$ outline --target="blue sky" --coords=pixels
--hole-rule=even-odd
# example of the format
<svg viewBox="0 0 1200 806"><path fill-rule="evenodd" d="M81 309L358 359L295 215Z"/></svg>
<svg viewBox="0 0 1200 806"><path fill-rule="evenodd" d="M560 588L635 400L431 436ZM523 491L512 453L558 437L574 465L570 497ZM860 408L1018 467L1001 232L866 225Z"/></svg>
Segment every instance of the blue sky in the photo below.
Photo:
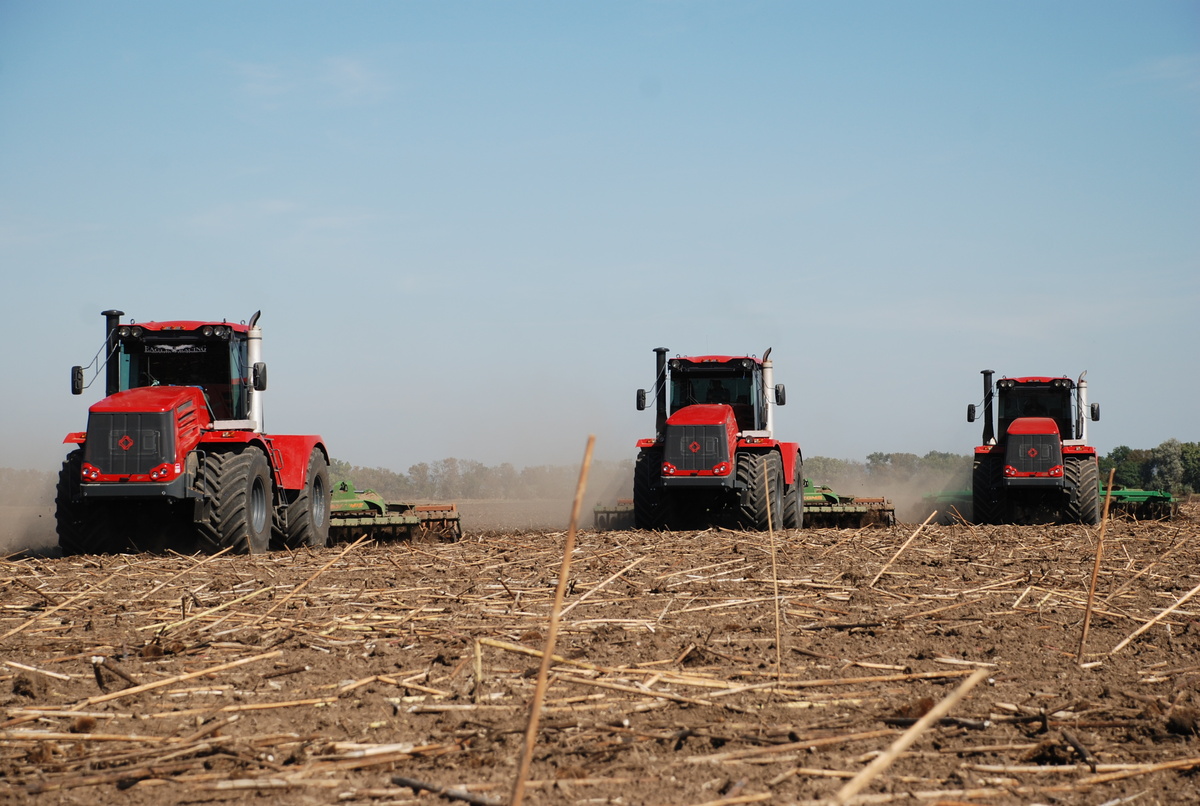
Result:
<svg viewBox="0 0 1200 806"><path fill-rule="evenodd" d="M1200 4L1193 2L454 2L0 2L0 256L11 341L0 354L3 466L55 469L99 391L69 395L68 367L89 361L102 340L102 309L118 307L135 319L245 319L261 308L271 383L266 404L270 431L323 434L337 459L398 470L447 457L521 465L577 462L591 432L601 459L631 458L654 417L634 409L634 389L652 384L654 346L680 353L759 353L773 346L777 380L789 386L777 435L800 441L806 454L863 460L869 452L971 451L980 429L965 422L965 404L981 399L980 369L1011 375L1087 373L1104 418L1090 430L1098 449L1198 439L1196 361L1200 274Z"/></svg>

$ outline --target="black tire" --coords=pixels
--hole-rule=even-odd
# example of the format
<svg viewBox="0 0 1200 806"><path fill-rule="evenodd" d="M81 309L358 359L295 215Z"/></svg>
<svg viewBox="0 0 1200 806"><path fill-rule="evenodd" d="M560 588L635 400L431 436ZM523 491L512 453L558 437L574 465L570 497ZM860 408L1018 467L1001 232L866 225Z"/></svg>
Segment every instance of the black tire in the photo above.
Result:
<svg viewBox="0 0 1200 806"><path fill-rule="evenodd" d="M55 508L56 528L60 550L64 556L105 553L113 550L111 519L106 511L82 501L78 495L81 479L82 449L75 449L68 454L61 468L56 488Z"/></svg>
<svg viewBox="0 0 1200 806"><path fill-rule="evenodd" d="M972 519L975 524L998 524L1002 522L1004 510L1002 468L1000 457L985 455L976 458L973 465L972 484Z"/></svg>
<svg viewBox="0 0 1200 806"><path fill-rule="evenodd" d="M642 449L636 459L634 471L634 520L636 529L663 529L666 510L666 498L661 481L662 451L658 449Z"/></svg>
<svg viewBox="0 0 1200 806"><path fill-rule="evenodd" d="M284 545L289 548L309 547L322 548L329 544L331 493L328 464L320 450L314 448L307 468L305 484L290 503L287 510L287 532Z"/></svg>
<svg viewBox="0 0 1200 806"><path fill-rule="evenodd" d="M783 517L783 526L787 529L803 529L803 482L797 472L796 482L786 489L785 494Z"/></svg>
<svg viewBox="0 0 1200 806"><path fill-rule="evenodd" d="M765 530L770 526L776 528L782 526L783 503L782 466L778 453L757 453L743 452L737 456L737 484L742 491L739 501L740 521L745 528Z"/></svg>
<svg viewBox="0 0 1200 806"><path fill-rule="evenodd" d="M213 452L204 457L200 471L201 486L209 501L209 516L197 524L198 537L202 546L212 551L229 548L239 554L266 552L269 548L273 506L272 488L269 467L265 454L257 447L247 447L239 452Z"/></svg>
<svg viewBox="0 0 1200 806"><path fill-rule="evenodd" d="M1068 493L1068 498L1064 512L1063 521L1067 523L1079 523L1089 525L1097 525L1101 519L1101 511L1099 495L1099 478L1098 461L1094 456L1087 457L1066 457L1064 463L1064 480Z"/></svg>

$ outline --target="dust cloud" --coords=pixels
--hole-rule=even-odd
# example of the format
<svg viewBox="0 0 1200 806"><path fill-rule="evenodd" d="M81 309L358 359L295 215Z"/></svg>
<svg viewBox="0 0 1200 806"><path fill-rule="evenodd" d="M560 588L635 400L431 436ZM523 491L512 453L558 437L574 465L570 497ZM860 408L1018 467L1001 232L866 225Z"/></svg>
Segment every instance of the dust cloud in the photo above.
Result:
<svg viewBox="0 0 1200 806"><path fill-rule="evenodd" d="M921 523L939 505L926 498L932 494L952 490L969 490L971 485L969 466L936 471L927 469L908 476L893 472L876 476L856 469L844 474L834 474L826 478L814 479L815 483L828 486L839 494L868 498L886 498L894 506L898 523ZM939 520L948 517L952 517L952 513L939 512ZM963 512L963 516L969 516L969 512Z"/></svg>
<svg viewBox="0 0 1200 806"><path fill-rule="evenodd" d="M569 527L574 496L564 497L483 500L466 498L457 501L464 529L469 533L535 530L562 531ZM581 529L591 528L593 521L592 511L597 504L611 505L622 499L632 499L633 469L632 462L597 462L591 467L577 525ZM578 480L578 468L565 467L555 468L560 477L558 486L562 489L573 489Z"/></svg>
<svg viewBox="0 0 1200 806"><path fill-rule="evenodd" d="M57 544L53 504L56 480L53 474L29 470L17 470L0 467L0 553L7 555L26 552L39 553L44 552Z"/></svg>

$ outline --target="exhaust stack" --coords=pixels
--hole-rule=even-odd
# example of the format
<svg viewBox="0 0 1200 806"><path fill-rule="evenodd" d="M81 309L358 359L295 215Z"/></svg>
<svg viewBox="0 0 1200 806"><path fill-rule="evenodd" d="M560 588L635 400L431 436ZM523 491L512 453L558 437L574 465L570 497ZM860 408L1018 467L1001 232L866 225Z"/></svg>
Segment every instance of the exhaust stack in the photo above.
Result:
<svg viewBox="0 0 1200 806"><path fill-rule="evenodd" d="M247 347L247 358L251 381L249 385L250 403L249 417L253 423L253 430L261 434L264 429L262 392L260 387L266 385L255 383L255 377L259 374L262 363L262 332L257 323L262 311L258 311L250 318L249 325ZM266 369L261 369L264 374Z"/></svg>
<svg viewBox="0 0 1200 806"><path fill-rule="evenodd" d="M993 409L994 395L992 380L995 371L989 370L980 371L984 379L984 401L983 416L984 422L982 440L983 444L988 445L995 444Z"/></svg>
<svg viewBox="0 0 1200 806"><path fill-rule="evenodd" d="M655 348L656 358L656 370L654 391L656 410L656 419L655 423L656 433L656 438L664 438L667 418L666 373L666 367L668 348Z"/></svg>
<svg viewBox="0 0 1200 806"><path fill-rule="evenodd" d="M1076 384L1077 394L1077 417L1076 438L1086 444L1087 438L1087 423L1088 415L1086 370L1080 376Z"/></svg>
<svg viewBox="0 0 1200 806"><path fill-rule="evenodd" d="M119 391L120 377L120 362L116 357L117 337L116 332L124 312L119 310L111 309L101 313L106 318L106 348L105 352L106 388L106 396L110 396Z"/></svg>
<svg viewBox="0 0 1200 806"><path fill-rule="evenodd" d="M774 429L775 407L776 403L773 379L773 363L769 358L772 348L767 348L763 355L762 362L762 381L763 387L762 394L767 403L765 429L769 438L773 439Z"/></svg>

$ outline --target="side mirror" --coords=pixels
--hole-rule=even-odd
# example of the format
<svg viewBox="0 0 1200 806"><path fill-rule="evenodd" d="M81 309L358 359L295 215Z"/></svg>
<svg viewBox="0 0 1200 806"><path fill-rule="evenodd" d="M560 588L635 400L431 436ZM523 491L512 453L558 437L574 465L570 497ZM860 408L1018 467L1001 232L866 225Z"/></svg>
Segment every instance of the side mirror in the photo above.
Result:
<svg viewBox="0 0 1200 806"><path fill-rule="evenodd" d="M647 397L645 389L637 389L637 410L641 411L646 409L647 405Z"/></svg>
<svg viewBox="0 0 1200 806"><path fill-rule="evenodd" d="M263 362L257 362L253 365L252 372L252 385L254 390L259 391L264 391L267 387L267 365Z"/></svg>
<svg viewBox="0 0 1200 806"><path fill-rule="evenodd" d="M969 404L967 408L967 423L973 423L976 418L976 408L975 404Z"/></svg>
<svg viewBox="0 0 1200 806"><path fill-rule="evenodd" d="M1099 421L1100 417L1100 408L1098 403L1092 403L1090 406L1090 417L1092 421Z"/></svg>
<svg viewBox="0 0 1200 806"><path fill-rule="evenodd" d="M71 392L74 396L82 394L84 387L84 379L83 368L80 366L74 366L71 370Z"/></svg>
<svg viewBox="0 0 1200 806"><path fill-rule="evenodd" d="M786 395L785 386L782 384L777 384L774 389L775 401L777 405L785 405L786 401Z"/></svg>

